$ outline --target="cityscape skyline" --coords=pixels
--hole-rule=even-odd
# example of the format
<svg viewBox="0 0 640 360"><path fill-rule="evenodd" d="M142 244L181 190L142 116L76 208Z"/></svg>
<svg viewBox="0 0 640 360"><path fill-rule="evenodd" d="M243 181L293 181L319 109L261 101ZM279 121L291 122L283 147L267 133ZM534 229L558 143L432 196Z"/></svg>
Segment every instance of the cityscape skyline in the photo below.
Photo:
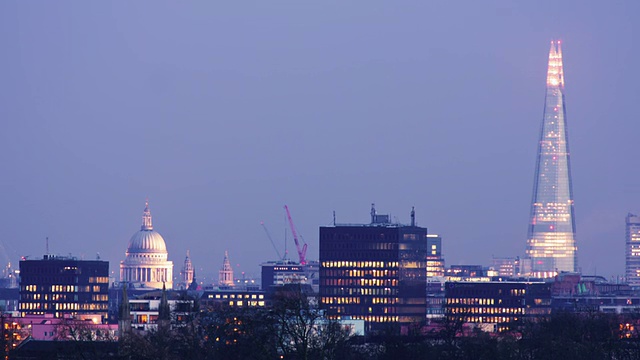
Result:
<svg viewBox="0 0 640 360"><path fill-rule="evenodd" d="M579 206L576 216L580 249L579 264L585 274L624 275L625 237L624 215L640 211L640 193L634 166L635 134L640 128L635 120L639 52L631 35L639 29L632 16L640 6L632 2L587 6L572 1L561 4L550 3L522 4L411 4L399 9L390 5L339 4L340 11L311 4L270 4L251 11L236 5L186 5L178 9L166 4L41 4L37 7L16 3L0 3L0 35L9 55L0 60L5 80L0 90L0 160L4 165L0 185L0 243L5 249L0 259L16 263L20 256L41 257L48 236L51 252L106 259L116 273L132 233L138 229L142 200L151 199L157 229L166 240L170 260L178 267L189 249L197 277L215 278L227 250L235 273L259 274L258 263L278 258L260 224L263 220L282 251L286 220L282 205L288 205L299 232L309 245L308 259L318 259L318 226L330 224L335 210L338 222L366 222L371 201L400 222L408 223L411 206L415 206L417 223L440 235L447 264L490 264L492 257L523 256L531 192L532 161L539 128L540 101L549 39L563 38L572 141L574 190ZM288 252L295 259L290 234Z"/></svg>

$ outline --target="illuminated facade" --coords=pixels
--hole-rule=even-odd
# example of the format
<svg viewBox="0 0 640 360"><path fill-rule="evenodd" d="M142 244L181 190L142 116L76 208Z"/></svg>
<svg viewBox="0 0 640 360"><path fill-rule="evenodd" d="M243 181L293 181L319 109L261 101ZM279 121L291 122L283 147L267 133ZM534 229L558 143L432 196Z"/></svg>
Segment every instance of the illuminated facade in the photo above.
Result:
<svg viewBox="0 0 640 360"><path fill-rule="evenodd" d="M626 278L629 285L636 287L640 287L640 217L633 214L628 214L626 218Z"/></svg>
<svg viewBox="0 0 640 360"><path fill-rule="evenodd" d="M574 206L570 168L570 159L564 93L564 82L562 56L560 41L552 41L549 56L545 104L538 151L526 252L531 274L543 277L552 276L559 271L577 272Z"/></svg>
<svg viewBox="0 0 640 360"><path fill-rule="evenodd" d="M426 286L427 274L426 267L428 251L426 228L388 223L388 216L372 215L372 223L365 225L336 225L328 227L320 227L320 304L326 311L327 317L334 319L346 318L364 320L368 330L377 330L385 328L390 324L404 325L424 320L426 315Z"/></svg>
<svg viewBox="0 0 640 360"><path fill-rule="evenodd" d="M475 324L482 329L490 332L510 330L516 328L518 323L525 319L533 319L550 315L551 311L551 285L547 283L519 282L447 282L445 286L445 316L452 322L462 322Z"/></svg>
<svg viewBox="0 0 640 360"><path fill-rule="evenodd" d="M164 285L167 288L173 288L173 262L168 260L168 253L165 242L162 236L153 229L152 220L148 202L147 202L143 213L141 229L131 237L126 253L126 259L120 263L120 282L126 282L129 288L143 288L162 289Z"/></svg>
<svg viewBox="0 0 640 360"><path fill-rule="evenodd" d="M20 298L19 311L22 316L52 314L57 318L61 317L65 314L77 315L90 314L97 314L106 318L108 311L109 262L97 260L78 260L73 258L45 255L42 260L20 260Z"/></svg>
<svg viewBox="0 0 640 360"><path fill-rule="evenodd" d="M442 239L439 235L431 234L427 234L427 247L428 251L427 258L427 277L443 277L445 272L445 267L444 260L442 256Z"/></svg>
<svg viewBox="0 0 640 360"><path fill-rule="evenodd" d="M516 277L521 275L520 266L520 257L492 257L492 268L495 272L495 276L506 277Z"/></svg>
<svg viewBox="0 0 640 360"><path fill-rule="evenodd" d="M266 303L265 304L266 293L263 291L239 290L217 290L213 291L204 291L200 299L201 305L205 308L216 309L221 307L246 308L265 307Z"/></svg>

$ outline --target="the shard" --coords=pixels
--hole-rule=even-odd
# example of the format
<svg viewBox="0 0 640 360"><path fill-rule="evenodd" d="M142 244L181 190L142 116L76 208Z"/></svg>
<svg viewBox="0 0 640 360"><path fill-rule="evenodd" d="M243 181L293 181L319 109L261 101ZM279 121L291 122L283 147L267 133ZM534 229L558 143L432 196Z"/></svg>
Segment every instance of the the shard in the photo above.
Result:
<svg viewBox="0 0 640 360"><path fill-rule="evenodd" d="M526 251L527 258L530 260L531 274L544 277L563 271L572 272L577 271L574 206L570 165L570 157L565 104L562 54L560 41L552 41L549 55L544 112L538 147L531 212Z"/></svg>

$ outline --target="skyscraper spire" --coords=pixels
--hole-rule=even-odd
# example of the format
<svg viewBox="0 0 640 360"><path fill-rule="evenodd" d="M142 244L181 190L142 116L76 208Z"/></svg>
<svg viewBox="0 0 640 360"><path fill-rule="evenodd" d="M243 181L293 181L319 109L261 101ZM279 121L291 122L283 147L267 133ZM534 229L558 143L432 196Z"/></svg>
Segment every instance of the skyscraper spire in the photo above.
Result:
<svg viewBox="0 0 640 360"><path fill-rule="evenodd" d="M544 113L538 147L531 212L526 253L534 275L551 276L554 272L565 271L573 272L577 271L575 232L574 203L570 167L570 159L564 93L564 76L560 41L552 41L549 56Z"/></svg>
<svg viewBox="0 0 640 360"><path fill-rule="evenodd" d="M145 203L145 208L143 212L141 230L153 230L152 221L152 217L149 208L149 203L148 198Z"/></svg>
<svg viewBox="0 0 640 360"><path fill-rule="evenodd" d="M551 41L551 46L549 54L548 70L547 75L547 87L555 87L564 88L564 79L562 57L561 44L560 40L556 41Z"/></svg>

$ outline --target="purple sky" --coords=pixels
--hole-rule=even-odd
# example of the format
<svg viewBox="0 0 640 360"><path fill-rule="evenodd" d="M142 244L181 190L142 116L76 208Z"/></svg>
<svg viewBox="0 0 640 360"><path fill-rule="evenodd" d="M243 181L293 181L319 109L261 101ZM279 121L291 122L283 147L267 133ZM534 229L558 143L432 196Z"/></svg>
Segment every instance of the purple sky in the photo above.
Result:
<svg viewBox="0 0 640 360"><path fill-rule="evenodd" d="M524 254L537 144L543 107L546 65L550 39L562 38L580 266L587 274L617 275L624 271L624 216L640 209L640 170L638 159L640 124L636 110L640 97L639 2L534 1L398 2L355 1L317 2L167 2L1 1L0 8L0 241L8 258L15 264L21 255L42 256L48 235L52 252L94 258L97 251L116 271L132 234L139 229L145 198L149 197L156 230L164 236L177 274L188 248L201 279L217 273L227 249L236 270L258 275L258 263L277 257L259 222L263 220L282 248L285 227L283 205L288 203L297 228L309 244L308 258L318 259L318 226L331 224L334 209L339 222L368 222L370 202L402 222L409 222L410 207L415 205L418 223L441 235L447 264L489 264L491 256L512 256Z"/></svg>

